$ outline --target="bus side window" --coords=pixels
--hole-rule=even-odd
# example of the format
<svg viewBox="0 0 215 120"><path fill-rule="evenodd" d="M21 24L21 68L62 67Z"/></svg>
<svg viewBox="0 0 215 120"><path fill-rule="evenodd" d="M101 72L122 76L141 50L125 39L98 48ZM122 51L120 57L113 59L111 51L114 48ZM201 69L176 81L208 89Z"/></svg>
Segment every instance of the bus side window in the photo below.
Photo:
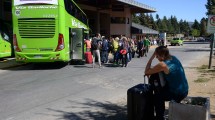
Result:
<svg viewBox="0 0 215 120"><path fill-rule="evenodd" d="M75 8L74 15L75 13L75 18L79 18L78 14L78 10L76 9Z"/></svg>
<svg viewBox="0 0 215 120"><path fill-rule="evenodd" d="M72 7L73 9L72 3L68 0L64 0L65 8L67 12L71 15L72 15Z"/></svg>
<svg viewBox="0 0 215 120"><path fill-rule="evenodd" d="M73 3L70 1L69 3L70 15L73 15L74 7Z"/></svg>

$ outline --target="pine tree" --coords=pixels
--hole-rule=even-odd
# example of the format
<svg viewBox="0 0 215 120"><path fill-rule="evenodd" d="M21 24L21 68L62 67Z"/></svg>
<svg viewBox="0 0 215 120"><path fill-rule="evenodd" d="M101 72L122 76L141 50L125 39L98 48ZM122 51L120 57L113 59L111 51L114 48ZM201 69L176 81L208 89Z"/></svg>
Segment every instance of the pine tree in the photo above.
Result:
<svg viewBox="0 0 215 120"><path fill-rule="evenodd" d="M158 30L158 26L157 26L156 22L155 22L153 17L151 13L150 15L150 23L152 27L151 28L155 30Z"/></svg>
<svg viewBox="0 0 215 120"><path fill-rule="evenodd" d="M207 22L205 18L203 18L201 19L200 28L200 35L204 37L208 35L206 29L206 24Z"/></svg>
<svg viewBox="0 0 215 120"><path fill-rule="evenodd" d="M194 29L200 30L200 26L199 22L195 19L193 24L192 27Z"/></svg>
<svg viewBox="0 0 215 120"><path fill-rule="evenodd" d="M146 17L144 13L140 13L139 20L140 20L140 24L146 26L147 24Z"/></svg>
<svg viewBox="0 0 215 120"><path fill-rule="evenodd" d="M208 10L206 14L207 15L215 15L215 0L207 0L207 4L205 5L207 10Z"/></svg>
<svg viewBox="0 0 215 120"><path fill-rule="evenodd" d="M139 24L140 24L140 20L138 14L132 14L132 22Z"/></svg>

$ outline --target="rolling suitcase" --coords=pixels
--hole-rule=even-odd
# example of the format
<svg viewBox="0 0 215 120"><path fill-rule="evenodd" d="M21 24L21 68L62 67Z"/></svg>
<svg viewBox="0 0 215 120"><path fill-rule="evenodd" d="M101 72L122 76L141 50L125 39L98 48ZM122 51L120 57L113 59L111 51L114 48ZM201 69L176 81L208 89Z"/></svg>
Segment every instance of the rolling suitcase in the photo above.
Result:
<svg viewBox="0 0 215 120"><path fill-rule="evenodd" d="M154 114L153 97L153 90L150 84L146 84L145 81L145 75L144 77L144 84L139 84L132 87L128 89L127 94L127 114L128 120L154 120Z"/></svg>
<svg viewBox="0 0 215 120"><path fill-rule="evenodd" d="M92 61L92 56L91 52L85 52L85 55L86 63L91 64L92 64L93 60Z"/></svg>

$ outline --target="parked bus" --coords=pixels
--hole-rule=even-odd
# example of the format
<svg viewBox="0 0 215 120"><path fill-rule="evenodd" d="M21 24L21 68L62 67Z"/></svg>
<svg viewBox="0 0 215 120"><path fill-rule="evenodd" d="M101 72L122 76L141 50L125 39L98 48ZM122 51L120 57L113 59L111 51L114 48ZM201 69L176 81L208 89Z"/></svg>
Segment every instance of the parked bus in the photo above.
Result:
<svg viewBox="0 0 215 120"><path fill-rule="evenodd" d="M12 51L11 43L8 29L7 29L8 27L4 22L3 20L0 20L0 58L11 57Z"/></svg>
<svg viewBox="0 0 215 120"><path fill-rule="evenodd" d="M13 43L15 51L15 55L16 61L29 62L54 62L59 61L68 62L71 60L84 60L84 39L89 33L88 21L86 15L78 6L74 1L70 0L13 0L12 6L13 26Z"/></svg>

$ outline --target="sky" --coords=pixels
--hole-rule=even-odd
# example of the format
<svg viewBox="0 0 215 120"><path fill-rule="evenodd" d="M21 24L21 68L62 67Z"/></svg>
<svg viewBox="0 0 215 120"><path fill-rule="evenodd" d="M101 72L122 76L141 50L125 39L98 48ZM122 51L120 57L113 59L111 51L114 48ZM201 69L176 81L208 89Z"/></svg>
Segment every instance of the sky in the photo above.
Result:
<svg viewBox="0 0 215 120"><path fill-rule="evenodd" d="M167 19L171 17L171 15L176 17L179 22L182 18L182 20L186 20L188 22L194 22L195 20L196 19L199 23L203 17L205 18L209 17L206 14L207 10L205 6L207 4L207 0L134 0L136 1L147 5L156 9L157 12L152 13L154 19L156 19L155 16L157 13L162 20L163 16L166 16L167 18Z"/></svg>

